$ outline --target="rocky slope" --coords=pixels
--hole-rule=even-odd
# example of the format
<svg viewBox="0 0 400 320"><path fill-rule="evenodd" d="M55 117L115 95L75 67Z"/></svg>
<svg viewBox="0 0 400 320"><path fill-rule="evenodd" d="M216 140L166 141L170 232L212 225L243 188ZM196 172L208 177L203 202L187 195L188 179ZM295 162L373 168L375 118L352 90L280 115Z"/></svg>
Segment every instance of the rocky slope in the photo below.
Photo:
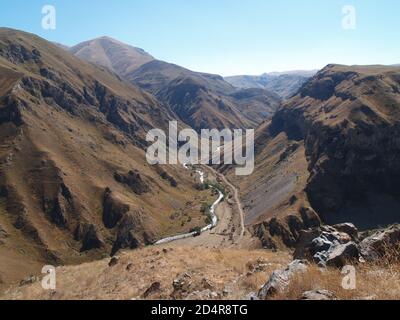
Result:
<svg viewBox="0 0 400 320"><path fill-rule="evenodd" d="M322 70L299 90L298 94L288 101L274 116L272 120L263 124L257 132L256 151L256 170L252 176L241 181L235 180L241 187L248 214L246 223L256 226L255 230L264 240L265 246L275 246L276 242L270 240L276 234L287 245L294 245L298 230L308 222L304 220L305 212L315 214L325 223L332 224L350 221L362 229L374 228L379 225L386 225L398 221L399 197L397 190L399 181L399 143L400 68L396 67L372 66L371 67L330 65Z"/></svg>
<svg viewBox="0 0 400 320"><path fill-rule="evenodd" d="M47 263L53 264L76 263L105 256L122 248L133 248L149 243L165 235L187 230L204 222L204 218L200 212L200 201L202 194L193 187L195 180L181 167L154 168L147 165L144 150L146 146L145 135L152 128L166 128L174 114L153 96L121 80L114 74L81 60L51 43L28 33L2 28L0 32L0 211L0 275L4 282L14 281L28 274L40 272L41 267ZM174 213L175 221L170 218Z"/></svg>

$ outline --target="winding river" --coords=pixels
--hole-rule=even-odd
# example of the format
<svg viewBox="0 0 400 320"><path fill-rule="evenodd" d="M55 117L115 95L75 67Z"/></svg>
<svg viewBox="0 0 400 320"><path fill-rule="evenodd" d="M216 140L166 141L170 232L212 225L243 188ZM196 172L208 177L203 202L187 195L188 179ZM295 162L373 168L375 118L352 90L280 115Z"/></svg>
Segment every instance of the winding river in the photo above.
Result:
<svg viewBox="0 0 400 320"><path fill-rule="evenodd" d="M218 218L215 212L215 211L217 207L221 202L224 198L224 194L218 189L212 186L210 187L218 191L219 195L218 199L213 203L210 209L211 223L201 229L201 233L211 230L217 226L218 222ZM181 234L173 236L168 237L160 240L155 243L155 245L157 245L169 243L175 241L193 237L199 234L197 233L199 232L190 232L192 233ZM204 184L204 172L200 170L197 170L196 173L198 173L200 177L200 182ZM187 169L189 169L187 165L186 164L182 165Z"/></svg>

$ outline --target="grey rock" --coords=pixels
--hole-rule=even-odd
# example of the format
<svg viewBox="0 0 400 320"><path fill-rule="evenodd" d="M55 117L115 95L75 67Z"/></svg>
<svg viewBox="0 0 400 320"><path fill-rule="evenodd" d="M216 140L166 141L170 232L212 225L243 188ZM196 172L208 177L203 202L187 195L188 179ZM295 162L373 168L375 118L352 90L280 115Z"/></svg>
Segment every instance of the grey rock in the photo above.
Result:
<svg viewBox="0 0 400 320"><path fill-rule="evenodd" d="M248 294L242 298L242 300L251 301L255 301L260 300L256 293L252 292Z"/></svg>
<svg viewBox="0 0 400 320"><path fill-rule="evenodd" d="M19 284L21 287L24 286L35 283L36 282L40 280L39 277L32 275L20 281L20 284Z"/></svg>
<svg viewBox="0 0 400 320"><path fill-rule="evenodd" d="M385 229L377 232L361 241L360 246L361 253L364 258L368 261L374 261L380 258L385 252L389 247L397 246L400 242L400 225L395 225Z"/></svg>
<svg viewBox="0 0 400 320"><path fill-rule="evenodd" d="M336 300L336 298L335 294L330 291L326 290L311 290L313 291L308 291L303 293L300 299L301 300Z"/></svg>
<svg viewBox="0 0 400 320"><path fill-rule="evenodd" d="M309 230L304 230L300 231L299 237L296 245L294 255L293 254L294 259L311 259L313 255L311 251L312 251L312 241L317 238L321 235L321 230L319 229L307 229Z"/></svg>
<svg viewBox="0 0 400 320"><path fill-rule="evenodd" d="M358 238L358 230L353 223L343 223L341 224L337 224L333 226L337 231L346 233L347 234L354 240L357 240Z"/></svg>
<svg viewBox="0 0 400 320"><path fill-rule="evenodd" d="M289 286L291 278L296 274L306 272L308 268L308 264L307 261L301 260L293 260L284 270L278 270L274 271L267 283L262 287L258 294L259 299L264 300L271 296L275 294L283 291Z"/></svg>
<svg viewBox="0 0 400 320"><path fill-rule="evenodd" d="M357 244L353 242L349 242L349 243L338 245L336 246L328 252L328 256L326 260L326 265L329 266L340 268L346 265L347 262L352 261L358 261L360 254L359 248Z"/></svg>
<svg viewBox="0 0 400 320"><path fill-rule="evenodd" d="M177 278L173 280L173 286L174 290L170 296L174 299L182 299L183 295L189 293L192 286L192 277L190 273L185 272L185 273L178 275L178 277Z"/></svg>

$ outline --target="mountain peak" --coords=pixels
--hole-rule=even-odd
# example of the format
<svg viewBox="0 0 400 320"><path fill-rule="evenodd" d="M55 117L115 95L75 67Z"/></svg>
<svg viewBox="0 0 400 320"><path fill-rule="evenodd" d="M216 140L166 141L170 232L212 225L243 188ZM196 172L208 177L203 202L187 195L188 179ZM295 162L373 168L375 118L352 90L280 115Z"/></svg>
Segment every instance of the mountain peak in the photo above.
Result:
<svg viewBox="0 0 400 320"><path fill-rule="evenodd" d="M108 36L101 36L101 37L86 41L78 44L69 49L70 52L82 59L107 68L123 76L135 70L144 64L154 60L154 57L142 49L131 46L121 42Z"/></svg>

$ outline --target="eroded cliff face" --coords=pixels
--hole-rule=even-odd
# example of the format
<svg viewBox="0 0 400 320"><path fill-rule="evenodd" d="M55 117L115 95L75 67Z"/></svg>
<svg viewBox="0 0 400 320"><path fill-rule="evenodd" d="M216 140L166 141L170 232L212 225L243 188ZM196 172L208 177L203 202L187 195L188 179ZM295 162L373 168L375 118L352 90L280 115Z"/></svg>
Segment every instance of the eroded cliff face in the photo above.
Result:
<svg viewBox="0 0 400 320"><path fill-rule="evenodd" d="M286 106L275 115L269 128L271 134L275 135L284 131L290 139L304 141L305 153L308 163L309 176L305 189L311 205L326 223L334 223L346 221L353 221L361 227L372 227L397 221L400 217L393 208L400 208L399 198L400 164L400 69L385 67L358 67L328 66L307 83L294 98L289 101Z"/></svg>
<svg viewBox="0 0 400 320"><path fill-rule="evenodd" d="M265 246L273 248L282 243L287 246L293 246L297 238L297 229L305 225L301 213L306 208L316 212L322 223L333 224L344 222L352 222L361 229L369 229L399 221L400 203L399 185L400 181L400 68L379 66L361 67L351 67L335 65L328 65L301 88L297 95L290 99L274 116L270 122L265 122L256 132L256 169L252 176L243 180L237 179L236 183L240 185L247 213L247 224L254 227L254 232L262 239Z"/></svg>

